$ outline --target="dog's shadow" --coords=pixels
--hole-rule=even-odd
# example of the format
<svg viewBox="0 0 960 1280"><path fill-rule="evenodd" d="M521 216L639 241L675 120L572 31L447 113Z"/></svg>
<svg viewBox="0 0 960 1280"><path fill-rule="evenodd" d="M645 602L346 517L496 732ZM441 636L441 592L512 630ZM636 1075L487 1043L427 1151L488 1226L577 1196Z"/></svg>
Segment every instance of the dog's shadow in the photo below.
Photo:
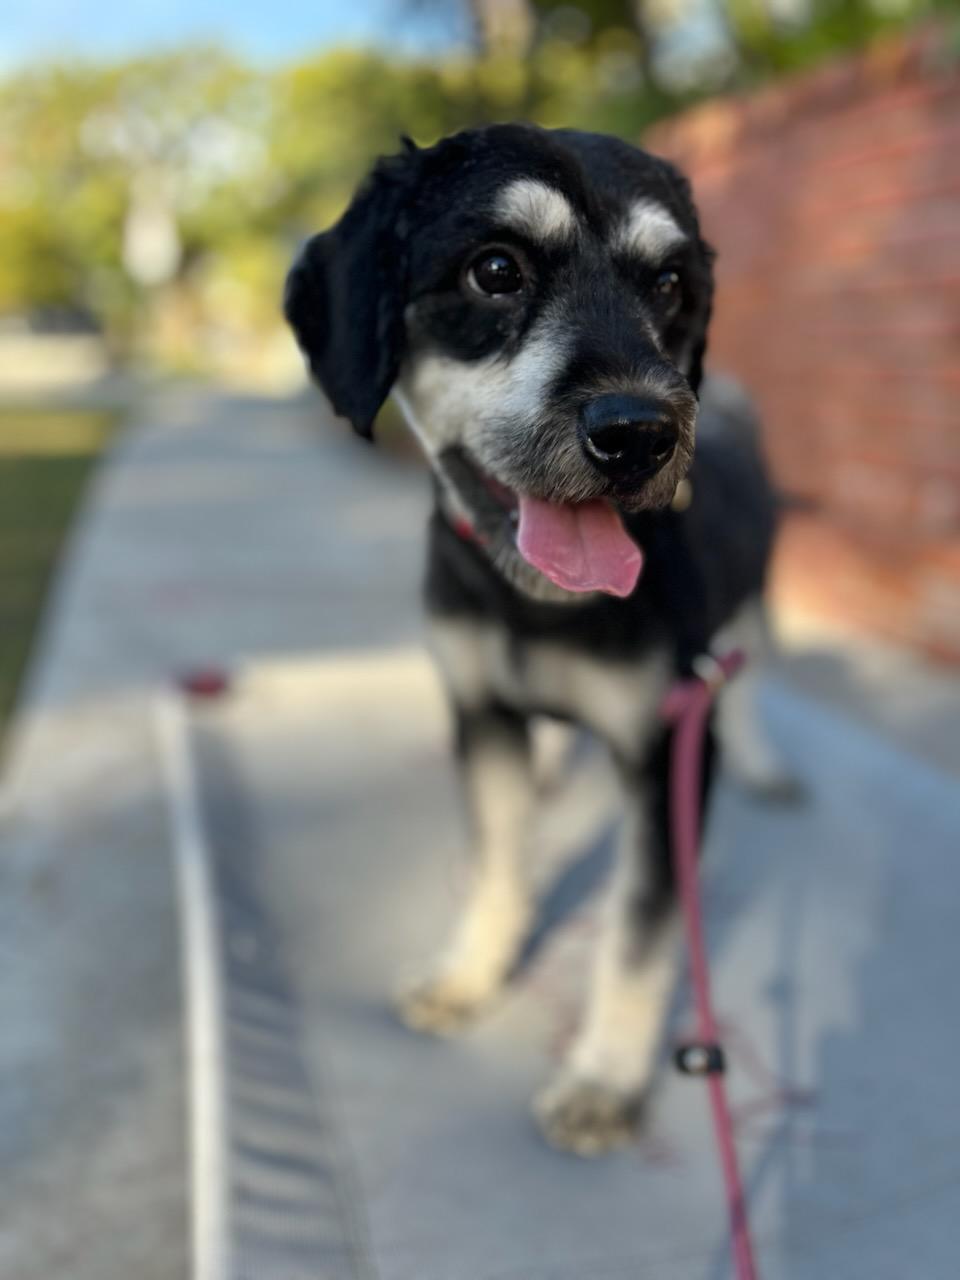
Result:
<svg viewBox="0 0 960 1280"><path fill-rule="evenodd" d="M588 901L598 893L610 874L615 855L618 821L612 817L588 847L563 866L540 898L534 920L511 974L511 981L518 981L531 968L552 935L581 910Z"/></svg>

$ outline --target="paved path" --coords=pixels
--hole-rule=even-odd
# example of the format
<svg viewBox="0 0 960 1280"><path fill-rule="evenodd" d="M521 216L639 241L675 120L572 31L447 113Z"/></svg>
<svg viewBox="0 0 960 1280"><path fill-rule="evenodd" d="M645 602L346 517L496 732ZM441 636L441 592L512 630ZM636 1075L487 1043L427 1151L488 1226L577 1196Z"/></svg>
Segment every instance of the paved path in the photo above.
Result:
<svg viewBox="0 0 960 1280"><path fill-rule="evenodd" d="M529 1099L553 1067L576 1016L596 928L597 900L589 892L606 863L613 787L600 760L585 760L547 804L536 844L538 877L552 906L539 950L498 1007L460 1039L441 1044L406 1033L391 1017L386 998L403 973L438 947L457 895L462 838L444 746L444 718L426 662L373 654L254 668L227 707L202 715L201 777L222 799L209 819L223 870L243 855L301 1007L295 1051L256 1060L281 1111L297 1104L288 1077L310 1080L326 1136L312 1148L318 1187L347 1172L358 1194L363 1225L328 1217L309 1242L315 1275L370 1274L385 1280L720 1280L728 1275L722 1206L704 1090L693 1082L668 1074L656 1096L650 1129L636 1149L595 1165L547 1151L528 1117ZM771 681L766 705L771 725L810 789L811 803L789 812L760 806L724 787L711 821L705 889L719 1010L729 1029L730 1082L764 1280L917 1276L946 1280L954 1274L956 1213L960 1207L960 1115L954 1101L960 1022L952 1017L960 943L954 924L959 881L960 797L955 781L842 717ZM270 1145L272 1164L302 1155L300 1130L292 1152L278 1134ZM262 1161L246 1160L245 1181L269 1187ZM344 1251L359 1238L357 1272L338 1270ZM278 1204L286 1214L299 1198L291 1187ZM247 925L236 934L244 949L256 949ZM235 1059L239 1076L250 1074L241 1044ZM689 1023L683 998L673 1025ZM248 818L229 821L243 798Z"/></svg>
<svg viewBox="0 0 960 1280"><path fill-rule="evenodd" d="M318 650L414 643L419 629L416 596L425 481L344 435L318 432L318 402L275 404L183 393L149 404L100 471L74 537L45 627L0 793L0 932L3 956L0 991L0 1275L15 1280L130 1280L171 1280L185 1276L187 1240L179 956L167 808L157 756L152 697L176 673L193 667Z"/></svg>
<svg viewBox="0 0 960 1280"><path fill-rule="evenodd" d="M329 1226L351 1245L324 1255L330 1276L367 1270L388 1280L479 1280L649 1274L717 1280L724 1274L704 1118L685 1081L666 1084L655 1136L636 1152L589 1171L541 1151L524 1116L525 1097L546 1069L575 997L590 904L547 940L524 982L491 1020L458 1045L440 1049L403 1034L384 1013L385 989L438 935L452 887L446 859L463 844L447 785L441 709L417 648L419 555L426 487L422 476L339 434L316 430L317 402L275 404L184 394L154 402L102 470L61 578L0 795L0 894L4 963L0 985L0 1275L21 1279L162 1280L185 1275L187 1230L179 961L168 803L159 766L152 700L175 672L209 663L239 665L247 673L230 705L199 717L193 728L211 843L221 871L245 851L260 922L282 953L283 995L298 1006L297 1068L316 1106L318 1142L336 1117L339 1193ZM950 915L959 892L958 683L882 650L802 638L769 688L770 718L816 797L805 811L760 811L726 791L713 833L711 898L724 1004L765 1064L818 1091L817 1107L766 1110L756 1073L735 1077L769 1277L952 1276L951 1236L960 1204L957 1114L951 1091L960 1033L949 1012L960 954ZM556 866L592 847L602 863L600 786L581 777L551 818ZM315 1230L301 1250L324 1248Z"/></svg>

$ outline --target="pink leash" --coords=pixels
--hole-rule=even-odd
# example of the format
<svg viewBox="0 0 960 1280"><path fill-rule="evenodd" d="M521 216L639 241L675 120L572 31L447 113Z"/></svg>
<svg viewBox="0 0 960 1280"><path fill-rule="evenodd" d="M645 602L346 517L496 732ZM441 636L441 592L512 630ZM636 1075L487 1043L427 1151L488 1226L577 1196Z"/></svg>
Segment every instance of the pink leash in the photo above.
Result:
<svg viewBox="0 0 960 1280"><path fill-rule="evenodd" d="M725 1061L712 1004L698 884L698 872L703 748L710 706L719 687L743 666L743 654L735 650L721 658L704 657L695 664L696 677L679 682L668 692L661 709L664 717L674 725L671 761L670 804L674 864L686 929L697 1022L697 1041L678 1048L674 1062L683 1073L705 1077L709 1092L716 1140L725 1183L731 1230L731 1244L738 1280L757 1280L744 1194L736 1152L731 1117L723 1079Z"/></svg>

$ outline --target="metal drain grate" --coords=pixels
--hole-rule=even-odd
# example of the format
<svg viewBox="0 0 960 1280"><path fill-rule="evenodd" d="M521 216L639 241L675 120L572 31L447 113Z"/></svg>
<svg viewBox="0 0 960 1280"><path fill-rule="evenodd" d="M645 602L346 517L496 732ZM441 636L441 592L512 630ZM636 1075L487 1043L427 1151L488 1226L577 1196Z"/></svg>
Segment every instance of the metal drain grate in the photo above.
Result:
<svg viewBox="0 0 960 1280"><path fill-rule="evenodd" d="M283 962L282 948L257 890L257 869L262 850L238 767L218 728L215 704L193 714L178 695L169 694L157 712L176 843L184 945L184 981L189 1023L194 1235L192 1280L367 1280L374 1275L353 1174L321 1086L307 1071L301 1049L301 1012Z"/></svg>

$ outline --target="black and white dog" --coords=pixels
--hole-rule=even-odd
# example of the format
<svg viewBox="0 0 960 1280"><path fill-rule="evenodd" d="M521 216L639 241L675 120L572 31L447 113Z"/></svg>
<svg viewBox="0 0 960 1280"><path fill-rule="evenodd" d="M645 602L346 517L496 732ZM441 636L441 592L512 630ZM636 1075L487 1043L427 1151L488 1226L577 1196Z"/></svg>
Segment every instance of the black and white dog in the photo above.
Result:
<svg viewBox="0 0 960 1280"><path fill-rule="evenodd" d="M337 226L309 241L287 279L286 313L316 378L334 406L364 436L391 390L425 450L436 476L426 593L434 647L455 713L459 754L475 835L475 874L462 917L435 973L404 996L402 1014L414 1027L446 1032L490 1002L510 972L532 918L522 859L535 786L531 760L530 718L543 713L585 725L607 742L623 779L628 821L585 1018L559 1077L538 1099L535 1112L549 1141L581 1153L598 1152L628 1139L648 1089L675 970L677 916L666 825L667 735L658 718L658 703L676 675L727 635L755 655L766 635L761 596L777 513L749 410L737 396L699 393L712 296L712 253L701 237L688 183L673 166L612 137L507 124L477 129L379 161ZM745 781L770 790L782 785L783 773L756 725L754 676L749 671L724 691L716 729Z"/></svg>

